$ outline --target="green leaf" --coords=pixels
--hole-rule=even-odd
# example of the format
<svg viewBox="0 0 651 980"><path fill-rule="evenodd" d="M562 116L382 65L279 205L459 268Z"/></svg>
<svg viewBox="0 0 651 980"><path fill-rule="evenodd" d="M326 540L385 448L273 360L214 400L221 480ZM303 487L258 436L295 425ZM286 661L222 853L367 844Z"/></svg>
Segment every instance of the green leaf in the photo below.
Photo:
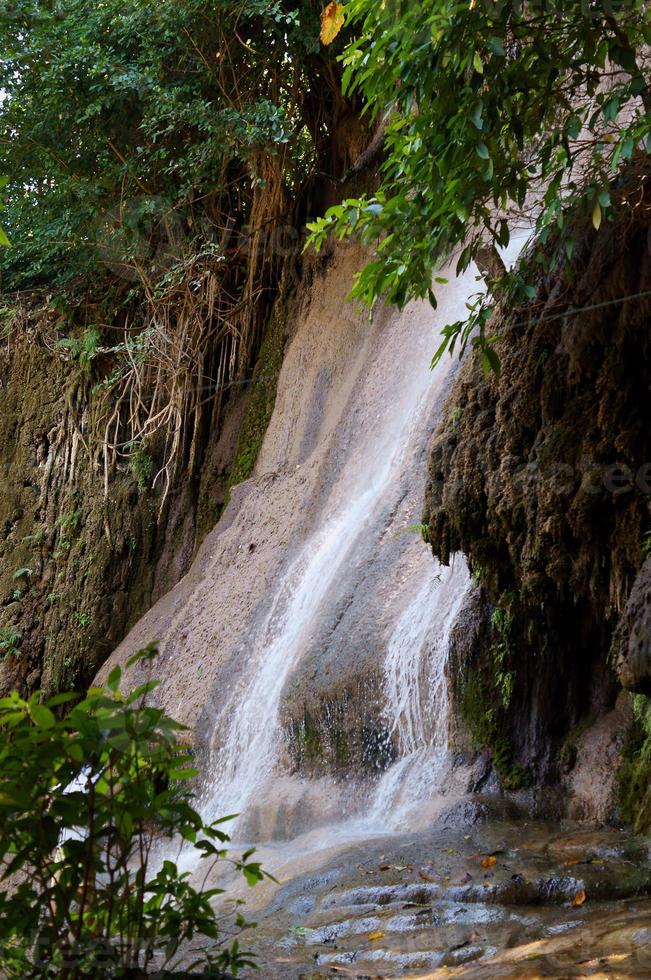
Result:
<svg viewBox="0 0 651 980"><path fill-rule="evenodd" d="M582 124L580 118L575 115L571 115L568 119L565 126L565 131L570 139L576 139L579 135L582 128Z"/></svg>
<svg viewBox="0 0 651 980"><path fill-rule="evenodd" d="M242 867L242 870L248 885L253 887L261 881L264 877L259 864L247 864Z"/></svg>
<svg viewBox="0 0 651 980"><path fill-rule="evenodd" d="M199 775L199 771L194 768L187 768L185 769L170 769L167 774L170 780L185 780L195 778Z"/></svg>
<svg viewBox="0 0 651 980"><path fill-rule="evenodd" d="M505 56L505 50L504 45L501 38L497 36L489 36L488 40L488 44L490 48L493 53L499 56Z"/></svg>
<svg viewBox="0 0 651 980"><path fill-rule="evenodd" d="M128 670L130 668L142 660L151 660L158 656L158 646L154 643L150 643L144 648L138 651L126 661L125 666Z"/></svg>
<svg viewBox="0 0 651 980"><path fill-rule="evenodd" d="M479 74L483 74L484 68L482 60L480 55L478 51L475 51L473 59L473 67Z"/></svg>
<svg viewBox="0 0 651 980"><path fill-rule="evenodd" d="M45 705L37 704L30 704L30 713L35 723L38 727L47 730L55 726L55 718L53 714Z"/></svg>
<svg viewBox="0 0 651 980"><path fill-rule="evenodd" d="M482 351L482 369L485 376L486 376L492 371L499 379L501 368L500 361L495 349L489 346L485 346Z"/></svg>
<svg viewBox="0 0 651 980"><path fill-rule="evenodd" d="M478 156L483 159L488 160L490 156L488 148L484 142L480 142L476 144L475 149Z"/></svg>
<svg viewBox="0 0 651 980"><path fill-rule="evenodd" d="M121 682L122 672L120 665L116 665L109 674L107 681L108 688L114 693L118 691Z"/></svg>
<svg viewBox="0 0 651 980"><path fill-rule="evenodd" d="M0 246L7 247L11 247L11 243L8 237L2 227L0 227Z"/></svg>

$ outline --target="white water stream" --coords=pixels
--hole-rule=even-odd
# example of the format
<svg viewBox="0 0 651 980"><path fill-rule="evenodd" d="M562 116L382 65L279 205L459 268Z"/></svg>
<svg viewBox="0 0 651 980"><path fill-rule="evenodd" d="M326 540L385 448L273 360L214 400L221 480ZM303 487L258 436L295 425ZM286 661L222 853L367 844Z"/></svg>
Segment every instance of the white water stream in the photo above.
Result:
<svg viewBox="0 0 651 980"><path fill-rule="evenodd" d="M349 462L336 473L315 528L277 582L267 614L247 638L246 667L214 721L212 772L206 811L212 819L223 813L249 813L253 806L279 807L274 785L282 747L281 708L285 686L307 652L320 644L319 659L329 660L329 637L319 632L319 626L340 597L342 583L354 568L363 577L382 560L382 537L395 526L393 515L401 500L415 488L417 505L422 501L426 461L423 455L456 363L447 360L433 372L421 352L422 336L416 336L416 349L409 350L410 338L402 323L390 322L378 362L393 373L396 390L380 413L360 417L360 424L344 439ZM471 583L464 559L459 555L451 568L438 567L413 531L406 544L413 572L393 594L390 608L403 610L387 624L384 660L385 723L398 750L398 759L371 787L361 785L358 802L368 828L398 829L409 824L410 815L435 795L448 758L449 709L445 674L450 632ZM374 364L369 374L357 379L356 401L368 406L378 382L372 376ZM373 592L359 597L357 582L350 585L351 602L379 602ZM355 805L348 801L345 814L355 819ZM427 325L411 324L412 335ZM391 565L384 574L396 574ZM401 347L408 355L399 360Z"/></svg>
<svg viewBox="0 0 651 980"><path fill-rule="evenodd" d="M432 371L429 363L444 324L464 317L467 298L478 289L473 269L441 290L437 312L423 302L382 313L372 324L346 300L352 275L366 257L349 253L335 258L326 274L306 289L283 363L275 409L252 480L237 491L221 521L207 539L189 574L145 616L115 656L118 660L153 638L161 641L162 700L169 712L194 728L207 754L204 764L210 774L200 804L207 819L238 812L244 816L234 826L234 838L268 842L309 838L316 850L331 839L411 829L448 786L451 769L450 722L446 675L450 636L471 584L463 555L449 568L439 567L421 539L407 528L421 520L428 449L459 364L447 357ZM384 771L303 773L287 749L287 719L300 719L304 709L326 718L334 705L349 711L347 732L362 724L366 679L378 674L381 704L375 706L396 758Z"/></svg>
<svg viewBox="0 0 651 980"><path fill-rule="evenodd" d="M346 497L308 540L281 580L266 620L251 641L249 664L243 684L233 691L215 725L227 733L213 763L216 777L211 789L215 803L213 813L244 813L265 780L273 775L280 745L278 718L283 687L310 639L314 625L353 557L359 542L369 535L380 505L386 506L386 494L397 487L421 422L432 402L426 396L429 378L421 372L408 389L399 413L391 413L389 426L377 429L375 444L366 446L364 469L353 477L347 468L340 479L346 487ZM391 641L387 666L389 719L395 709L400 715L390 727L397 727L408 756L426 747L424 716L432 710L442 716L447 710L441 655L432 657L432 666L437 675L430 706L415 705L424 690L418 679L420 658L433 642L437 654L447 635L451 604L456 610L465 592L458 584L467 572L462 560L455 575L442 567L404 612ZM437 622L439 614L444 615L434 637L426 635L433 621ZM419 731L404 741L403 726L418 726ZM400 699L410 697L409 709L404 719ZM410 691L406 694L401 682L409 674ZM439 382L444 382L449 366L438 372ZM442 717L437 733L446 726Z"/></svg>
<svg viewBox="0 0 651 980"><path fill-rule="evenodd" d="M456 555L449 570L436 565L415 598L402 615L391 638L385 663L387 704L387 713L392 723L392 732L397 733L400 756L379 781L369 816L370 826L386 825L397 830L408 826L410 817L438 791L448 763L450 713L446 672L451 632L470 588L470 578L463 556Z"/></svg>

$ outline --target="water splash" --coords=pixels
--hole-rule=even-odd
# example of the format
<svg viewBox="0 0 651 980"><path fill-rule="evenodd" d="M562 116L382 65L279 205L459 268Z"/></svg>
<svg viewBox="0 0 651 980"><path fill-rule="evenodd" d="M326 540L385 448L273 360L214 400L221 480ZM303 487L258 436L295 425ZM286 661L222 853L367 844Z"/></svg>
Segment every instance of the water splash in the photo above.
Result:
<svg viewBox="0 0 651 980"><path fill-rule="evenodd" d="M398 744L399 758L389 768L379 782L368 819L371 824L384 823L389 829L400 829L408 823L410 817L439 791L448 760L450 716L446 671L450 646L450 634L471 584L466 563L461 556L455 556L450 568L435 567L415 598L399 619L390 640L385 665L385 686L388 726Z"/></svg>

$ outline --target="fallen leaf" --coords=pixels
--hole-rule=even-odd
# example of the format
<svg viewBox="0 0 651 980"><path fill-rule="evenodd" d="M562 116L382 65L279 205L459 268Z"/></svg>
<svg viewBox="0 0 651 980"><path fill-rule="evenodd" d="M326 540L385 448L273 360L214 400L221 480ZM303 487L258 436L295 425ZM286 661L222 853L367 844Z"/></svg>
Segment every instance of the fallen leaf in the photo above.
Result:
<svg viewBox="0 0 651 980"><path fill-rule="evenodd" d="M493 867L496 863L496 858L493 854L489 856L485 856L481 861L481 867L488 868Z"/></svg>
<svg viewBox="0 0 651 980"><path fill-rule="evenodd" d="M587 898L585 890L581 889L573 898L571 904L574 907L579 907L583 905Z"/></svg>
<svg viewBox="0 0 651 980"><path fill-rule="evenodd" d="M388 864L381 864L378 869L382 872L389 870L392 866Z"/></svg>
<svg viewBox="0 0 651 980"><path fill-rule="evenodd" d="M385 934L383 931L379 930L373 932L369 934L368 939L371 941L376 941L384 938Z"/></svg>
<svg viewBox="0 0 651 980"><path fill-rule="evenodd" d="M328 45L332 43L340 31L344 23L345 17L342 4L332 0L324 9L321 14L321 24L320 39L323 45Z"/></svg>
<svg viewBox="0 0 651 980"><path fill-rule="evenodd" d="M576 865L580 863L580 859L576 857L573 858L569 858L565 860L564 864L567 868L568 867Z"/></svg>

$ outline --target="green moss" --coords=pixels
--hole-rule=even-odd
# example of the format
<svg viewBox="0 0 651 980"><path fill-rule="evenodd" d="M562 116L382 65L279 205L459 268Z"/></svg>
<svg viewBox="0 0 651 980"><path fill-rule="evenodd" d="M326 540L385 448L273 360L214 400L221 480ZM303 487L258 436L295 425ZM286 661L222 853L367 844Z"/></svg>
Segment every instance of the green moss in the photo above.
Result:
<svg viewBox="0 0 651 980"><path fill-rule="evenodd" d="M312 718L308 715L303 726L302 755L307 761L314 762L321 758L323 754L323 747L320 733Z"/></svg>
<svg viewBox="0 0 651 980"><path fill-rule="evenodd" d="M633 696L633 709L634 717L623 752L623 762L619 775L620 812L623 819L632 824L635 832L642 833L651 831L651 699L641 695Z"/></svg>
<svg viewBox="0 0 651 980"><path fill-rule="evenodd" d="M495 607L491 619L491 635L485 650L458 681L461 714L469 730L475 749L490 749L494 765L505 787L514 791L530 785L530 775L526 767L514 763L509 711L515 680L515 672L512 665L513 655L510 636L514 617L508 608L512 603L512 596L503 594L503 606Z"/></svg>
<svg viewBox="0 0 651 980"><path fill-rule="evenodd" d="M491 617L491 625L492 637L490 650L493 666L493 673L494 681L504 708L508 708L512 697L515 675L512 665L513 661L513 654L511 642L511 632L513 624L513 615L510 610L513 600L513 595L504 593L500 600L500 604L494 608Z"/></svg>
<svg viewBox="0 0 651 980"><path fill-rule="evenodd" d="M279 303L274 310L265 335L256 364L251 395L239 435L235 457L228 484L228 489L251 477L275 404L278 379L283 359L287 325L287 312L285 304Z"/></svg>
<svg viewBox="0 0 651 980"><path fill-rule="evenodd" d="M348 733L344 728L336 727L331 730L330 735L333 759L335 766L343 768L348 766L352 753Z"/></svg>
<svg viewBox="0 0 651 980"><path fill-rule="evenodd" d="M306 713L301 723L293 723L290 730L290 738L294 754L299 767L305 764L312 765L322 760L324 752L323 745L319 728L310 714Z"/></svg>
<svg viewBox="0 0 651 980"><path fill-rule="evenodd" d="M141 441L136 444L129 444L130 454L129 469L141 492L145 492L150 487L154 469L154 461L146 441Z"/></svg>

